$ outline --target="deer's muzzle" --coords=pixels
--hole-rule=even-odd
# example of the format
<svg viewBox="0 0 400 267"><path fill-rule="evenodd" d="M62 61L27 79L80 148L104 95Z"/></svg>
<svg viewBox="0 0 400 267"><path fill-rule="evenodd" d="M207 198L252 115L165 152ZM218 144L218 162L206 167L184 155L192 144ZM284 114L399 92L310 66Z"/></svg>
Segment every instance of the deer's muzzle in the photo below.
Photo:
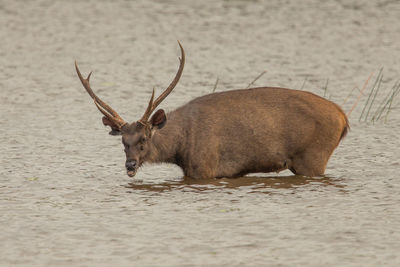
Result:
<svg viewBox="0 0 400 267"><path fill-rule="evenodd" d="M138 166L137 161L135 160L127 160L125 164L125 166L127 170L127 174L129 177L133 177L136 173Z"/></svg>

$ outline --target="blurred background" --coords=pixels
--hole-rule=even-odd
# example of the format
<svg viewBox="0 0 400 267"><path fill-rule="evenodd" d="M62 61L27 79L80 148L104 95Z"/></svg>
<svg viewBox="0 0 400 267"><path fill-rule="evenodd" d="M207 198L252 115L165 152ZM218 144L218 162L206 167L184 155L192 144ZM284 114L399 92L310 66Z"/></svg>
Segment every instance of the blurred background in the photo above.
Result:
<svg viewBox="0 0 400 267"><path fill-rule="evenodd" d="M398 135L400 120L398 105L400 50L400 2L388 0L362 1L266 1L246 0L204 1L4 1L0 2L0 160L0 224L3 230L0 234L0 265L55 266L163 265L223 265L280 266L285 265L374 266L381 264L396 266L399 262L400 183L398 177L400 146ZM77 78L74 67L76 59L83 74L93 71L91 87L127 121L136 121L144 111L154 86L159 94L168 85L177 71L180 55L177 40L181 42L186 52L186 64L179 84L161 106L170 111L196 97L216 91L245 88L253 82L252 86L276 86L310 91L338 103L349 114L351 131L332 156L324 178L293 177L290 172L231 180L193 181L182 180L182 171L173 165L145 165L133 180L125 176L123 148L119 137L109 136L99 113Z"/></svg>

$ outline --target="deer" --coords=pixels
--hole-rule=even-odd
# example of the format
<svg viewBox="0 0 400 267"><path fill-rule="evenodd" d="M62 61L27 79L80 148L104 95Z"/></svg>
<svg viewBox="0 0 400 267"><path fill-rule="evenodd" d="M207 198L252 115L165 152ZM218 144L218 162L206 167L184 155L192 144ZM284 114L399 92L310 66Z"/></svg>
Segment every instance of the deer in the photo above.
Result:
<svg viewBox="0 0 400 267"><path fill-rule="evenodd" d="M335 149L346 135L349 129L349 123L345 114L338 105L326 99L306 91L275 87L263 87L216 92L198 97L172 111L166 113L162 108L155 111L160 104L175 88L181 77L185 63L185 51L178 40L181 55L178 71L169 86L154 101L155 91L154 87L146 109L143 115L139 120L129 123L122 119L116 111L98 97L92 90L89 82L92 72L84 79L75 60L75 67L78 77L97 108L103 114L102 123L111 128L110 135L122 135L122 142L126 156L125 166L128 177L134 177L143 163L171 163L180 167L185 177L198 179L209 178L232 178L244 176L251 173L261 173L278 172L288 169L295 175L310 176L323 176L329 159Z"/></svg>

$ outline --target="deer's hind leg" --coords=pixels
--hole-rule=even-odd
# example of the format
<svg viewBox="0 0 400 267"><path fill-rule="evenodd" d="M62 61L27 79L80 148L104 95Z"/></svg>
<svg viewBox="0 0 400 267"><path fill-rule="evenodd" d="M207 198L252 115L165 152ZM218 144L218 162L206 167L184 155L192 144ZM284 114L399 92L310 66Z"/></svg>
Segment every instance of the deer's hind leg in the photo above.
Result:
<svg viewBox="0 0 400 267"><path fill-rule="evenodd" d="M294 174L298 175L302 175L311 177L316 176L323 176L327 165L328 160L332 152L326 151L322 151L318 149L307 149L307 150L295 156L292 160L291 164L289 168Z"/></svg>

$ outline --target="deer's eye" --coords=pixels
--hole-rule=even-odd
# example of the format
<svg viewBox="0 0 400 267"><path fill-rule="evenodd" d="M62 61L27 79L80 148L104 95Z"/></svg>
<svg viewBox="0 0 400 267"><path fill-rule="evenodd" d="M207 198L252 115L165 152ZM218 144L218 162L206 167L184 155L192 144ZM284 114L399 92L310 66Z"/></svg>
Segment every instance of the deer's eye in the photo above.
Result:
<svg viewBox="0 0 400 267"><path fill-rule="evenodd" d="M146 137L142 137L141 139L141 143L145 143L147 141Z"/></svg>
<svg viewBox="0 0 400 267"><path fill-rule="evenodd" d="M140 150L144 151L142 150L144 150L144 146L142 145L140 145Z"/></svg>

